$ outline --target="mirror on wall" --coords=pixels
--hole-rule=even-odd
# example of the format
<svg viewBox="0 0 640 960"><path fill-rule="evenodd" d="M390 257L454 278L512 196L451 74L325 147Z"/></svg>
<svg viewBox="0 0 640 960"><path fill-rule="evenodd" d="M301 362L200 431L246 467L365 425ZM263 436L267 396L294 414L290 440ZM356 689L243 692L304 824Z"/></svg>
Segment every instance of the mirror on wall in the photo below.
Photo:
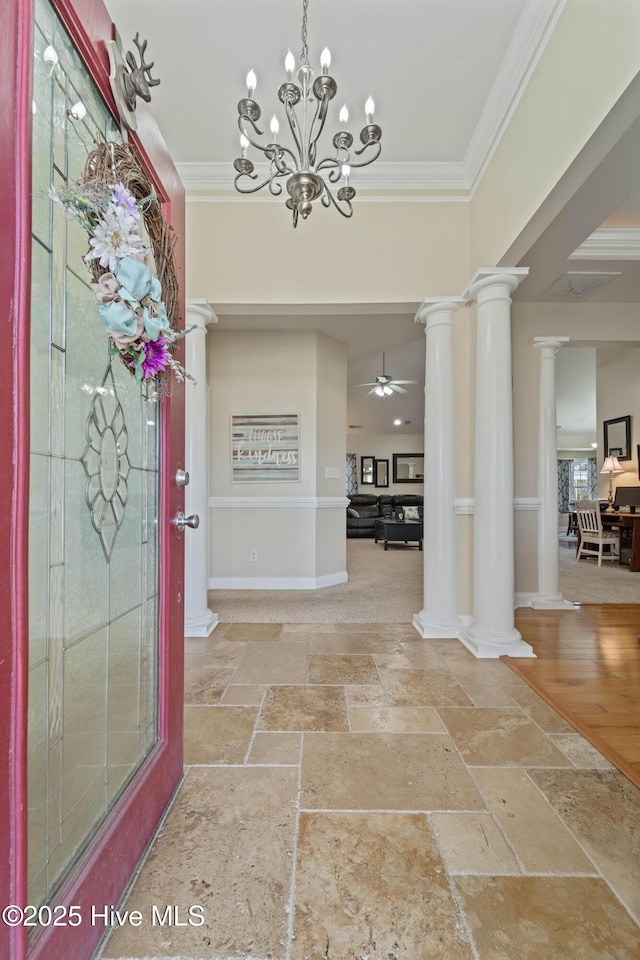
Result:
<svg viewBox="0 0 640 960"><path fill-rule="evenodd" d="M399 453L393 455L393 483L424 483L424 457L423 453Z"/></svg>
<svg viewBox="0 0 640 960"><path fill-rule="evenodd" d="M361 476L360 481L361 485L368 485L373 486L375 481L375 458L372 456L361 456Z"/></svg>
<svg viewBox="0 0 640 960"><path fill-rule="evenodd" d="M375 459L375 486L378 487L384 488L389 486L389 459Z"/></svg>
<svg viewBox="0 0 640 960"><path fill-rule="evenodd" d="M614 419L604 421L604 456L616 456L619 461L627 460L631 459L631 416L625 416Z"/></svg>

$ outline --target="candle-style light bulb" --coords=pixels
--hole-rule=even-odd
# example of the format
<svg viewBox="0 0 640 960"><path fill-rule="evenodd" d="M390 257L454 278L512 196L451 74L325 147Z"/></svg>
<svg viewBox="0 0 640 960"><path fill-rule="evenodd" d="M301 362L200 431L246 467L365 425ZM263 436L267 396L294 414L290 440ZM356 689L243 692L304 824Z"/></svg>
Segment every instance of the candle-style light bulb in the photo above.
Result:
<svg viewBox="0 0 640 960"><path fill-rule="evenodd" d="M43 52L43 61L48 64L54 67L58 64L59 60L58 54L55 49L52 45L47 45Z"/></svg>
<svg viewBox="0 0 640 960"><path fill-rule="evenodd" d="M325 76L328 72L328 69L331 63L331 55L329 50L326 46L322 52L320 58L320 62L322 67L322 71Z"/></svg>
<svg viewBox="0 0 640 960"><path fill-rule="evenodd" d="M295 59L290 49L289 49L285 58L286 82L291 82L292 74L295 68Z"/></svg>
<svg viewBox="0 0 640 960"><path fill-rule="evenodd" d="M277 142L277 135L279 131L279 123L276 115L274 114L271 120L270 124L270 128L273 138L273 143Z"/></svg>
<svg viewBox="0 0 640 960"><path fill-rule="evenodd" d="M350 166L347 164L343 164L341 168L341 173L344 178L345 182L345 186L349 186Z"/></svg>
<svg viewBox="0 0 640 960"><path fill-rule="evenodd" d="M67 112L69 117L74 120L81 121L85 117L87 113L87 109L82 101L76 101Z"/></svg>
<svg viewBox="0 0 640 960"><path fill-rule="evenodd" d="M247 158L247 151L249 144L249 140L244 134L240 134L240 142L242 154L242 158Z"/></svg>
<svg viewBox="0 0 640 960"><path fill-rule="evenodd" d="M251 69L247 75L246 81L248 92L248 99L253 99L253 98L257 84L257 80L255 72Z"/></svg>
<svg viewBox="0 0 640 960"><path fill-rule="evenodd" d="M341 109L339 113L339 119L341 124L341 128L343 131L346 129L346 125L348 121L349 113L346 103Z"/></svg>
<svg viewBox="0 0 640 960"><path fill-rule="evenodd" d="M373 99L370 95L365 104L365 108L366 122L370 124L372 122L375 109L375 104Z"/></svg>

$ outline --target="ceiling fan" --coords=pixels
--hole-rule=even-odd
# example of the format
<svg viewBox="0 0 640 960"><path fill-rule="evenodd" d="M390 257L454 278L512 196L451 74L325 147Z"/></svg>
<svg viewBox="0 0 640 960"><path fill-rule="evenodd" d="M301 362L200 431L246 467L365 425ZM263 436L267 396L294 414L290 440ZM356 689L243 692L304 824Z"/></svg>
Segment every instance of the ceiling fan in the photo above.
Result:
<svg viewBox="0 0 640 960"><path fill-rule="evenodd" d="M358 387L363 386L368 386L373 388L368 391L367 395L375 394L383 398L391 396L395 393L403 394L407 393L403 385L413 384L417 381L409 380L397 380L385 373L385 353L382 354L383 364L383 370L382 374L377 376L374 382L353 385Z"/></svg>

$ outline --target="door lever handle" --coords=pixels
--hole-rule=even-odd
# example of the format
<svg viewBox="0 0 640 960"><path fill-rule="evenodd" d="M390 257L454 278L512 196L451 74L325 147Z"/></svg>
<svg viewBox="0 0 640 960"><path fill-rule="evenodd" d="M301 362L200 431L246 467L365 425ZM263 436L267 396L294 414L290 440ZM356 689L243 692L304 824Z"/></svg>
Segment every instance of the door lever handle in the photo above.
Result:
<svg viewBox="0 0 640 960"><path fill-rule="evenodd" d="M176 515L171 521L176 527L179 532L182 532L186 526L193 528L198 528L200 520L197 514L186 516L182 510L179 510Z"/></svg>

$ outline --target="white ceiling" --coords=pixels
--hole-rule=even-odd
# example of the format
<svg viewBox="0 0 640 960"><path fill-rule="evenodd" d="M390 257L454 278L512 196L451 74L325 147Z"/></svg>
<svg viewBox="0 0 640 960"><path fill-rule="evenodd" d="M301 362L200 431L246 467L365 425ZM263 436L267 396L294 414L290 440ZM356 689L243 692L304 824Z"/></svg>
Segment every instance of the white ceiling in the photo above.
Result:
<svg viewBox="0 0 640 960"><path fill-rule="evenodd" d="M328 45L332 54L331 73L339 88L326 129L338 129L337 113L344 102L349 108L354 136L364 121L364 102L372 94L376 103L375 119L383 129L381 161L388 163L449 164L465 161L479 125L493 124L505 110L535 50L535 42L559 0L310 0L308 16L309 57L313 68L319 70L319 52ZM277 91L284 78L284 58L289 47L299 63L303 0L137 0L105 0L126 49L131 49L135 33L148 40L148 58L156 63L152 74L162 81L152 92L153 111L174 161L180 163L218 163L228 165L230 184L234 176L232 161L238 154L237 102L246 95L245 77L251 67L259 78L255 96L262 108L265 127L277 107L284 122Z"/></svg>

